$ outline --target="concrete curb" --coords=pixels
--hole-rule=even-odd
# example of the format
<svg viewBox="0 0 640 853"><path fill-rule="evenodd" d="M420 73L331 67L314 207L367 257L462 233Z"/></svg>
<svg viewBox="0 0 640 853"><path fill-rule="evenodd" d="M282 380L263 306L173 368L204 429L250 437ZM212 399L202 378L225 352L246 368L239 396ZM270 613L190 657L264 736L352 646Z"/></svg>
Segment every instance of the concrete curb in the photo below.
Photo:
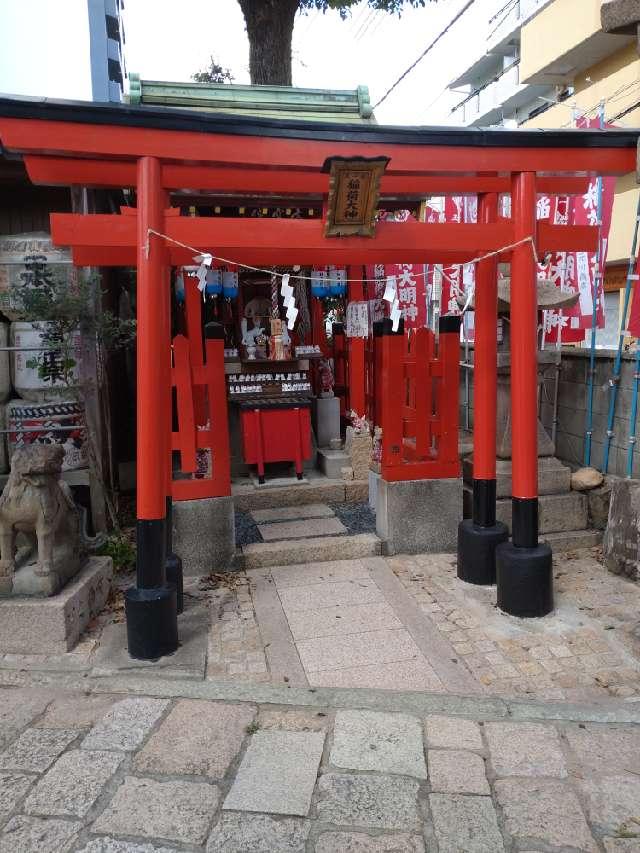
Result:
<svg viewBox="0 0 640 853"><path fill-rule="evenodd" d="M623 700L597 705L543 702L445 694L362 689L322 688L304 688L259 684L214 681L186 682L158 679L125 677L84 680L84 687L94 693L117 693L175 698L195 698L212 700L309 707L355 709L405 713L423 716L430 714L443 714L481 720L497 719L562 721L623 724L640 724L640 704Z"/></svg>

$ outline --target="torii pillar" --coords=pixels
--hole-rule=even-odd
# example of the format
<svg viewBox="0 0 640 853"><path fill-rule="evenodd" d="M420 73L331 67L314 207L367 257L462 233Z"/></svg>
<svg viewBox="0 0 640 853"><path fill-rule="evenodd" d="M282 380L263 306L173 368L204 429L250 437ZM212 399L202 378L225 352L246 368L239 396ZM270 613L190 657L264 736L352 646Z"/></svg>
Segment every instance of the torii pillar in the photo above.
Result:
<svg viewBox="0 0 640 853"><path fill-rule="evenodd" d="M170 380L171 354L167 338L169 289L168 284L168 252L161 238L149 234L149 228L162 232L164 220L164 195L161 182L161 164L157 158L145 156L138 159L137 176L137 552L136 585L125 592L125 608L129 654L135 658L153 660L176 651L178 645L176 587L166 582L166 501L168 465L168 384Z"/></svg>
<svg viewBox="0 0 640 853"><path fill-rule="evenodd" d="M496 420L497 398L497 257L490 257L478 262L475 296L474 398L473 503L472 518L463 520L458 526L458 552L457 573L459 578L472 584L491 585L496 582L496 547L508 539L508 530L505 524L496 520ZM485 194L479 197L478 222L485 224L497 222L497 194Z"/></svg>
<svg viewBox="0 0 640 853"><path fill-rule="evenodd" d="M512 541L499 544L496 550L497 594L498 607L509 614L522 617L537 617L547 615L553 608L552 553L547 543L538 544L537 392L537 271L531 242L525 242L513 249L511 265L511 366L512 472ZM536 242L536 181L534 172L515 173L512 179L512 216L514 227L514 243L529 238Z"/></svg>

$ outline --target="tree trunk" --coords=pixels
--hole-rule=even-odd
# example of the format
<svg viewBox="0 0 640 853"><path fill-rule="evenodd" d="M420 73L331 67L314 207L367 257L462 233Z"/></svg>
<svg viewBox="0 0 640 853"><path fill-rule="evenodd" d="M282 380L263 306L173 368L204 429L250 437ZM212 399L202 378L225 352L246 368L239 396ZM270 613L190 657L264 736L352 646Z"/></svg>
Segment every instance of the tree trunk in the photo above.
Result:
<svg viewBox="0 0 640 853"><path fill-rule="evenodd" d="M299 5L299 0L238 0L245 19L250 48L250 78L252 84L262 84L292 86L291 55L291 47L295 15Z"/></svg>

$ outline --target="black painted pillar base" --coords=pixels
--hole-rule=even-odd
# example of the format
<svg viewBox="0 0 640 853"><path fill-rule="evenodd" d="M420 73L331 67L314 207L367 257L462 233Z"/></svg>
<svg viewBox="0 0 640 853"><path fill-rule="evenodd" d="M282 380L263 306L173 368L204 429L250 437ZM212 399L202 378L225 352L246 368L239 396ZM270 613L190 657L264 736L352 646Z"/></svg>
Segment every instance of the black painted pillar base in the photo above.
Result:
<svg viewBox="0 0 640 853"><path fill-rule="evenodd" d="M163 587L152 589L133 587L125 591L125 613L126 617L128 650L131 657L143 660L156 660L162 656L174 653L178 646L178 637L176 587L172 585L164 585Z"/></svg>
<svg viewBox="0 0 640 853"><path fill-rule="evenodd" d="M508 539L508 529L503 523L496 521L496 480L473 480L473 519L462 520L458 528L458 544L457 575L463 581L478 585L493 585L496 581L495 551L497 546Z"/></svg>
<svg viewBox="0 0 640 853"><path fill-rule="evenodd" d="M166 537L166 561L165 566L167 583L175 585L177 593L177 611L178 615L182 614L184 608L183 585L183 567L181 558L173 552L172 535L172 501L171 497L167 497L166 502L166 517L165 521Z"/></svg>
<svg viewBox="0 0 640 853"><path fill-rule="evenodd" d="M499 544L508 541L508 528L501 522L497 522L493 525L485 527L475 524L472 519L465 519L459 525L458 530L457 575L462 581L478 585L492 585L496 583L496 549Z"/></svg>
<svg viewBox="0 0 640 853"><path fill-rule="evenodd" d="M166 536L165 519L138 520L137 524L137 549L136 586L125 591L125 612L127 627L128 652L132 657L145 660L156 660L162 656L174 653L178 648L177 597L176 587L167 583L166 574Z"/></svg>
<svg viewBox="0 0 640 853"><path fill-rule="evenodd" d="M553 611L553 596L552 551L547 543L539 544L534 547L519 547L508 541L496 547L497 606L506 613L518 617L542 617Z"/></svg>
<svg viewBox="0 0 640 853"><path fill-rule="evenodd" d="M497 581L497 603L499 608L508 614L520 617L542 617L553 611L553 591L552 552L549 544L538 544L538 499L512 497L512 542L499 545L496 551Z"/></svg>

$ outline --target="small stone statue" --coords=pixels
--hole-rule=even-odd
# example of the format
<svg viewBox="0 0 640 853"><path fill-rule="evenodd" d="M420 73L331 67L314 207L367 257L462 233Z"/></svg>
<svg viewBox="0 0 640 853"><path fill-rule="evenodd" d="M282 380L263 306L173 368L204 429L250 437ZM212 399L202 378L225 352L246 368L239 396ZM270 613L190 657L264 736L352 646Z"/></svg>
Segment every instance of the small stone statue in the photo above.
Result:
<svg viewBox="0 0 640 853"><path fill-rule="evenodd" d="M60 477L65 448L58 444L48 445L34 443L15 451L12 459L10 475L0 499L0 595L34 595L49 596L58 591L80 569L80 517L69 487ZM27 546L16 549L17 533L27 540Z"/></svg>
<svg viewBox="0 0 640 853"><path fill-rule="evenodd" d="M320 397L334 397L334 375L330 364L328 360L323 358L320 362L318 372L320 383Z"/></svg>

